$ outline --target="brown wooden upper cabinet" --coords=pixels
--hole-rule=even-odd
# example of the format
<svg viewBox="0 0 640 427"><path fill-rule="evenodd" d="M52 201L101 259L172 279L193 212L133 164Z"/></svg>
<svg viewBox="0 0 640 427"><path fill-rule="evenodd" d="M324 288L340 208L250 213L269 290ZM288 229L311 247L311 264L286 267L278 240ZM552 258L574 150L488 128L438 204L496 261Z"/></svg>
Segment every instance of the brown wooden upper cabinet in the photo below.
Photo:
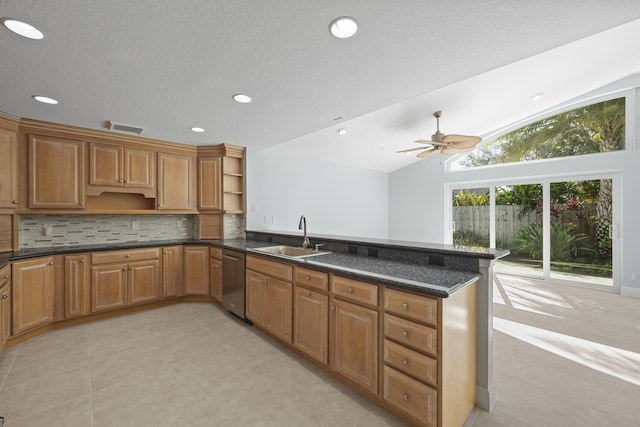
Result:
<svg viewBox="0 0 640 427"><path fill-rule="evenodd" d="M18 201L17 198L17 169L18 165L17 146L17 135L16 131L9 130L0 128L0 208L5 208L16 209Z"/></svg>
<svg viewBox="0 0 640 427"><path fill-rule="evenodd" d="M72 140L36 135L29 135L28 140L28 207L39 209L85 209L85 172L84 165L85 141Z"/></svg>
<svg viewBox="0 0 640 427"><path fill-rule="evenodd" d="M200 156L198 159L198 207L199 211L214 210L223 210L222 199L222 156Z"/></svg>
<svg viewBox="0 0 640 427"><path fill-rule="evenodd" d="M158 155L158 183L157 210L177 210L196 211L196 156L184 155L160 152Z"/></svg>
<svg viewBox="0 0 640 427"><path fill-rule="evenodd" d="M147 197L154 197L156 189L156 153L152 151L117 145L90 143L89 168L89 186L87 191L89 195L98 195L105 191L126 192L134 192L143 194Z"/></svg>

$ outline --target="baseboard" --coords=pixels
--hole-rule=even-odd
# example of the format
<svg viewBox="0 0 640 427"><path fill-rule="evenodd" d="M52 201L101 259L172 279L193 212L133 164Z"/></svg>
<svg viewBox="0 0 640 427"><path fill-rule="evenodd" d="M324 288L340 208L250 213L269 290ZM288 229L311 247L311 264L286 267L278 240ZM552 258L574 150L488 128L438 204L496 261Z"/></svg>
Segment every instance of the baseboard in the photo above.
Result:
<svg viewBox="0 0 640 427"><path fill-rule="evenodd" d="M636 298L640 298L640 288L637 287L623 286L621 288L621 295L623 296Z"/></svg>
<svg viewBox="0 0 640 427"><path fill-rule="evenodd" d="M476 389L475 406L486 411L492 411L496 403L496 392L493 383L489 389L482 387L476 385Z"/></svg>

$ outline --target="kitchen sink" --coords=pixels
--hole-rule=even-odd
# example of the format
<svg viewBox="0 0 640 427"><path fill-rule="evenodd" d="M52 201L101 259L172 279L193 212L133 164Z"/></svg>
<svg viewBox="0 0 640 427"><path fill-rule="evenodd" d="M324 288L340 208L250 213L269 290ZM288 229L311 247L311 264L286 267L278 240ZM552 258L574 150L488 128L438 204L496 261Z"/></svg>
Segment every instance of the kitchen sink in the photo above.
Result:
<svg viewBox="0 0 640 427"><path fill-rule="evenodd" d="M273 246L257 248L254 248L254 250L267 253L295 258L301 258L314 256L328 254L331 252L327 251L320 251L308 248L296 247L281 245L277 246Z"/></svg>

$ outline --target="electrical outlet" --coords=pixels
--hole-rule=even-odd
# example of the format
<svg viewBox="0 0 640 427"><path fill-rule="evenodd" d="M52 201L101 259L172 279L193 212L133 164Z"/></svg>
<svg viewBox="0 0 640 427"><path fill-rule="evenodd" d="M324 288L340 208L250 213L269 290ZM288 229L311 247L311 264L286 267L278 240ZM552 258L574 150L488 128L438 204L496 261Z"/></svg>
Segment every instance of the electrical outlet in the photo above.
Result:
<svg viewBox="0 0 640 427"><path fill-rule="evenodd" d="M256 206L254 205L252 205L251 210L252 213L256 213L257 209L256 211Z"/></svg>
<svg viewBox="0 0 640 427"><path fill-rule="evenodd" d="M633 282L636 282L637 280L637 274L633 273L635 274L631 274L630 276L630 280Z"/></svg>

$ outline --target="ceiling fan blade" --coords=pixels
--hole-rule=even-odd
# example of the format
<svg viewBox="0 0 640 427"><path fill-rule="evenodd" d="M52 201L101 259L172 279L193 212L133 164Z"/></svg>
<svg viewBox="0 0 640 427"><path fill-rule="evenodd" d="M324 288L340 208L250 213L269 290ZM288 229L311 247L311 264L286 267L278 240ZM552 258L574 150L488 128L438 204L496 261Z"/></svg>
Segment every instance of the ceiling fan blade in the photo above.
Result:
<svg viewBox="0 0 640 427"><path fill-rule="evenodd" d="M395 153L403 153L415 151L420 150L429 150L433 148L427 147L417 147L415 148L407 149L398 151Z"/></svg>
<svg viewBox="0 0 640 427"><path fill-rule="evenodd" d="M444 148L441 150L443 154L455 154L467 152L474 150L474 146L468 147L462 147L454 146L452 147L448 147Z"/></svg>
<svg viewBox="0 0 640 427"><path fill-rule="evenodd" d="M434 144L434 142L429 140L416 140L413 142L424 144Z"/></svg>
<svg viewBox="0 0 640 427"><path fill-rule="evenodd" d="M474 146L482 140L482 138L477 136L470 136L454 134L450 134L443 137L443 142L455 144L456 146L465 147Z"/></svg>
<svg viewBox="0 0 640 427"><path fill-rule="evenodd" d="M434 154L440 150L430 149L428 150L427 150L418 154L417 157L420 158L425 158L430 156Z"/></svg>

